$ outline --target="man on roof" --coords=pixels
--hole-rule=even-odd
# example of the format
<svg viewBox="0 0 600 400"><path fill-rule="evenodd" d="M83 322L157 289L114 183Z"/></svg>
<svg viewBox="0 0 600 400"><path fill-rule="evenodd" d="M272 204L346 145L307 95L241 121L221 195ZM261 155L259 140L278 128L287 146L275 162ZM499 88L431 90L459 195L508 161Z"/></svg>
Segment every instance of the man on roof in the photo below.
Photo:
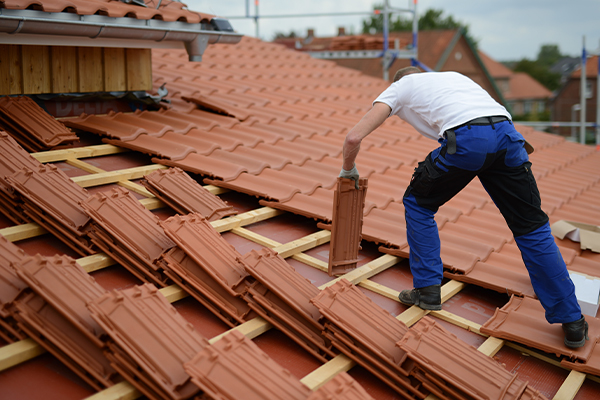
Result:
<svg viewBox="0 0 600 400"><path fill-rule="evenodd" d="M409 259L414 289L400 292L399 299L403 304L416 305L427 310L441 310L441 285L443 273L438 229L434 217L439 208L457 194L474 178L478 178L504 217L515 238L536 294L545 310L545 317L549 323L561 323L565 335L564 344L572 349L583 346L587 338L588 325L577 302L574 286L570 278L564 261L551 233L548 217L541 208L541 199L531 168L528 155L533 149L513 126L509 112L471 79L456 72L423 72L415 67L405 67L396 73L392 84L373 102L373 106L347 134L343 148L343 167L339 177L355 180L357 185L359 176L355 162L362 140L390 117L396 115L413 126L419 133L440 143L416 168L403 198L410 255Z"/></svg>

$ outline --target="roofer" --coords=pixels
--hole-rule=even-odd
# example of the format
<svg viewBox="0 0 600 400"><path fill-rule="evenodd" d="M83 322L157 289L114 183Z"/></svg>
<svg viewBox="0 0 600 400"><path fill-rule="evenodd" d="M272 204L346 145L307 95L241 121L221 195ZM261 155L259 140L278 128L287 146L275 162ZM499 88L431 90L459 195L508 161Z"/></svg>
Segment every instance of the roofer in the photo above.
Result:
<svg viewBox="0 0 600 400"><path fill-rule="evenodd" d="M421 134L440 143L416 168L403 198L408 242L410 247L409 259L414 289L402 291L399 295L400 302L430 310L441 310L441 285L443 273L438 229L434 217L439 207L452 198L477 176L505 219L515 238L536 294L545 310L545 317L549 323L562 323L565 345L572 348L583 347L587 338L588 325L582 314L575 295L575 290L563 259L551 233L547 215L541 208L541 199L527 154L534 150L513 126L509 112L492 98L483 88L467 77L455 72L421 72L417 67L406 67L397 72L391 85L373 102L373 106L347 134L343 149L343 167L339 177L354 179L357 185L359 175L355 162L362 140L392 115L396 115L410 124Z"/></svg>

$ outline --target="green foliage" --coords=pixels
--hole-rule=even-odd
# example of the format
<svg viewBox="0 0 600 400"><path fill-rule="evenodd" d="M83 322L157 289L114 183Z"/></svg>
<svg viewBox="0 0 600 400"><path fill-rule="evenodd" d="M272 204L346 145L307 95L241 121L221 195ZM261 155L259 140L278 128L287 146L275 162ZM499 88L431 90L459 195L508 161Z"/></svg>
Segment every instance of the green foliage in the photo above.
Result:
<svg viewBox="0 0 600 400"><path fill-rule="evenodd" d="M513 70L516 72L525 72L549 90L553 91L559 88L561 75L550 71L550 67L562 57L557 45L542 45L538 54L538 59L534 61L525 58L519 61L515 66Z"/></svg>
<svg viewBox="0 0 600 400"><path fill-rule="evenodd" d="M280 32L276 32L274 35L274 36L273 40L277 39L292 38L296 38L298 37L296 33L293 31L291 31L291 32L287 34Z"/></svg>
<svg viewBox="0 0 600 400"><path fill-rule="evenodd" d="M419 16L418 27L419 31L428 30L434 30L463 29L464 34L470 39L472 44L476 47L476 40L468 34L468 25L465 25L460 22L455 20L452 16L443 17L443 10L429 9ZM413 20L407 17L403 14L398 15L394 18L390 13L388 22L389 32L412 31ZM383 14L379 14L362 21L362 33L369 34L383 33ZM384 5L375 5L374 10L382 10Z"/></svg>

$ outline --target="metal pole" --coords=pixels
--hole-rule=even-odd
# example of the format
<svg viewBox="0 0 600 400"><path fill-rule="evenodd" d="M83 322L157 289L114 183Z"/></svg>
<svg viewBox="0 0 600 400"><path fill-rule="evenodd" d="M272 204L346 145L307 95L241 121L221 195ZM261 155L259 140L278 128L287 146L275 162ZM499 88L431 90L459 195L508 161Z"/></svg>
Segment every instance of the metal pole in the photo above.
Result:
<svg viewBox="0 0 600 400"><path fill-rule="evenodd" d="M596 95L596 140L595 142L596 146L600 145L600 45L597 54L597 73L596 78L597 80Z"/></svg>
<svg viewBox="0 0 600 400"><path fill-rule="evenodd" d="M255 0L255 18L254 16L255 22L255 34L256 38L259 38L259 0Z"/></svg>
<svg viewBox="0 0 600 400"><path fill-rule="evenodd" d="M585 46L585 36L583 36L583 45L581 63L581 76L580 83L581 81L580 92L580 104L581 108L580 115L580 143L585 145L586 139L586 129L585 125L586 121L586 71L586 58L587 58Z"/></svg>
<svg viewBox="0 0 600 400"><path fill-rule="evenodd" d="M413 34L413 47L415 54L415 58L419 59L418 58L418 51L417 53L418 45L418 27L417 6L417 0L414 0L413 3L414 7L413 12L413 28L412 26Z"/></svg>
<svg viewBox="0 0 600 400"><path fill-rule="evenodd" d="M383 7L383 79L387 81L389 80L389 55L390 57L388 46L389 22L389 1L385 0Z"/></svg>

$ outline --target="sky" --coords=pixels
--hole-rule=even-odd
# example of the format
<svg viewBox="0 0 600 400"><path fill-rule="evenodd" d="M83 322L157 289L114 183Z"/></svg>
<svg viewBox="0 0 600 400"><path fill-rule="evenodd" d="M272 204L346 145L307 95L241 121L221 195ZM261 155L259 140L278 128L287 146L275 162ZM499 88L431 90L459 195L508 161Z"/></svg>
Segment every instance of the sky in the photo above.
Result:
<svg viewBox="0 0 600 400"><path fill-rule="evenodd" d="M519 60L523 58L536 59L541 46L547 44L558 45L561 53L566 55L580 57L582 53L584 35L587 52L597 54L600 50L600 0L417 0L417 14L422 13L431 8L443 11L442 18L449 16L469 27L469 33L478 42L478 48L497 61ZM384 0L302 0L298 1L276 0L260 0L258 8L260 18L258 24L258 38L270 42L278 32L287 34L293 31L299 36L304 37L308 29L314 29L316 36L337 36L338 27L344 27L347 32L361 33L363 19L368 18L374 4L383 4ZM247 4L249 5L249 15L256 16L255 0L183 0L190 10L228 17L235 31L256 38L256 26L254 18L232 18L246 16ZM402 9L412 9L413 0L388 0L391 7ZM279 16L338 13L366 13L362 15L335 15L302 17L266 18L270 16ZM413 14L404 12L402 16L410 18Z"/></svg>

